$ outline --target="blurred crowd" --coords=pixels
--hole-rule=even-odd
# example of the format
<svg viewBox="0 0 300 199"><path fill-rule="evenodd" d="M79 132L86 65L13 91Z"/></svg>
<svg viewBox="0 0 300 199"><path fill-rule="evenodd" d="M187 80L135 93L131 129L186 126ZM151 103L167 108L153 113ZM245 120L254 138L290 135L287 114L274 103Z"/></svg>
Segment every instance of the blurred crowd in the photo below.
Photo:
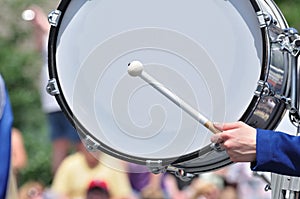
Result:
<svg viewBox="0 0 300 199"><path fill-rule="evenodd" d="M100 152L94 153L88 152L82 143L79 150L69 155L62 161L54 175L52 184L45 187L42 183L34 181L28 182L19 187L19 199L271 199L271 193L264 190L266 183L262 178L255 177L250 169L248 164L233 164L219 170L197 175L189 181L182 181L171 173L154 174L148 171L145 166L135 164L122 161Z"/></svg>
<svg viewBox="0 0 300 199"><path fill-rule="evenodd" d="M171 173L153 174L144 166L122 161L100 152L93 153L87 151L77 134L72 128L52 96L51 99L46 99L48 94L45 93L47 56L47 36L50 28L46 16L42 10L36 6L31 6L22 18L30 22L34 29L34 34L37 48L41 53L44 58L45 66L43 65L41 77L42 85L41 96L44 110L49 122L50 135L52 144L52 167L53 179L51 185L44 185L40 182L34 181L30 181L23 184L18 187L18 198L21 199L165 199L271 199L271 193L264 190L266 183L262 178L254 176L248 164L234 164L213 172L205 173L197 175L189 181L182 181ZM27 160L27 154L23 144L22 132L15 128L12 129L12 165L15 178L18 172L26 166ZM74 148L70 155L70 147Z"/></svg>

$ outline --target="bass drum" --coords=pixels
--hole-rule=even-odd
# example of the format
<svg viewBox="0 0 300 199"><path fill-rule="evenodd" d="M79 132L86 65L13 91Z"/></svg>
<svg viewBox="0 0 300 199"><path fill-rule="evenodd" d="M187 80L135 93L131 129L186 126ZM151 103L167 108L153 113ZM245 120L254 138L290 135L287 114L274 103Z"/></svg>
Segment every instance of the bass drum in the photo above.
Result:
<svg viewBox="0 0 300 199"><path fill-rule="evenodd" d="M49 14L49 20L52 25L49 38L49 79L48 91L55 96L62 109L77 130L89 150L99 150L122 160L148 166L151 170L162 169L170 165L192 173L206 172L232 163L225 151L218 151L211 147L210 138L212 133L141 79L130 77L127 72L127 64L136 59L144 63L145 70L161 82L168 88L212 121L221 122L229 122L241 120L255 127L272 129L277 126L285 110L285 105L272 97L263 96L266 92L266 86L279 95L286 95L288 91L288 75L289 55L281 50L279 43L275 42L284 29L288 27L282 15L274 3L270 0L250 1L231 0L225 1L213 0L204 2L197 0L186 1L172 0L155 0L151 1L129 0L124 1L106 0L97 1L63 0L55 11Z"/></svg>

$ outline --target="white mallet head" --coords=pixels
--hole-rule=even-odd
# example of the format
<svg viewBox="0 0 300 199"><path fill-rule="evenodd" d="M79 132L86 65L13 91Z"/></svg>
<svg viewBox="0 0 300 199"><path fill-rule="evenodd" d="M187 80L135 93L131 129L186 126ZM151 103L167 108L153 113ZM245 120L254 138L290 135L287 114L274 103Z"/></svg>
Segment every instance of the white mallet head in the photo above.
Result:
<svg viewBox="0 0 300 199"><path fill-rule="evenodd" d="M139 61L132 61L132 62L128 64L128 74L134 77L137 76L141 75L142 71L143 73L143 68L144 68L142 63Z"/></svg>

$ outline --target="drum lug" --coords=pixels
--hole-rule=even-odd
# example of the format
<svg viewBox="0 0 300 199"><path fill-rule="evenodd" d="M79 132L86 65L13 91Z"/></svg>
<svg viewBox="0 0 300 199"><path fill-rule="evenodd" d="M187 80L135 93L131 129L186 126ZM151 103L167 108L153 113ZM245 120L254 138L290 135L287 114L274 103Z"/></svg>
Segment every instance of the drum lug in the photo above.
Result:
<svg viewBox="0 0 300 199"><path fill-rule="evenodd" d="M183 181L190 181L193 177L194 179L195 175L190 173L185 172L184 169L182 169L172 166L168 166L167 169L168 172L172 173L178 178Z"/></svg>
<svg viewBox="0 0 300 199"><path fill-rule="evenodd" d="M52 78L54 79L50 79L48 82L47 87L46 85L46 90L48 93L49 94L53 96L56 95L60 94L58 87L58 85L56 79Z"/></svg>
<svg viewBox="0 0 300 199"><path fill-rule="evenodd" d="M61 11L57 10L55 10L51 12L48 14L48 20L49 24L55 27L57 26L61 15Z"/></svg>
<svg viewBox="0 0 300 199"><path fill-rule="evenodd" d="M257 11L257 15L260 26L260 28L264 28L271 25L272 24L276 25L277 23L270 14L262 12L263 11L259 11L258 13Z"/></svg>
<svg viewBox="0 0 300 199"><path fill-rule="evenodd" d="M162 165L163 161L161 160L146 160L146 165L150 172L154 173L155 174L164 173L166 171L166 167Z"/></svg>
<svg viewBox="0 0 300 199"><path fill-rule="evenodd" d="M300 48L300 37L297 30L296 29L291 27L292 28L281 29L277 32L280 32L277 37L273 42L273 43L277 43L280 44L280 49L281 51L285 51L289 53L293 56L295 57L299 56Z"/></svg>
<svg viewBox="0 0 300 199"><path fill-rule="evenodd" d="M291 99L285 96L275 93L271 88L271 87L268 82L266 82L262 80L260 80L259 82L258 80L258 85L256 91L254 92L255 96L260 97L273 97L273 98L282 102L287 106L287 109L291 109L288 107L291 107Z"/></svg>
<svg viewBox="0 0 300 199"><path fill-rule="evenodd" d="M93 152L97 151L100 145L91 137L88 135L86 135L86 136L82 141L84 144L87 150L87 151L92 152Z"/></svg>
<svg viewBox="0 0 300 199"><path fill-rule="evenodd" d="M255 96L259 97L264 96L269 96L273 94L272 89L271 91L269 83L262 80L261 80L256 84L258 84L257 87L256 91L254 92Z"/></svg>
<svg viewBox="0 0 300 199"><path fill-rule="evenodd" d="M221 144L217 143L211 143L210 147L217 152L221 152L225 150L226 149L222 148Z"/></svg>
<svg viewBox="0 0 300 199"><path fill-rule="evenodd" d="M280 95L275 93L272 89L269 83L262 80L261 80L257 83L258 85L256 91L254 92L255 96L260 97L266 97L266 96L275 98L276 99L283 102L287 105L291 104L290 103L290 98L288 98L285 96Z"/></svg>
<svg viewBox="0 0 300 199"><path fill-rule="evenodd" d="M300 37L297 30L294 28L288 28L283 30L283 34L281 36L283 39L285 36L286 40L282 39L282 50L286 50L295 57L299 55L300 47Z"/></svg>

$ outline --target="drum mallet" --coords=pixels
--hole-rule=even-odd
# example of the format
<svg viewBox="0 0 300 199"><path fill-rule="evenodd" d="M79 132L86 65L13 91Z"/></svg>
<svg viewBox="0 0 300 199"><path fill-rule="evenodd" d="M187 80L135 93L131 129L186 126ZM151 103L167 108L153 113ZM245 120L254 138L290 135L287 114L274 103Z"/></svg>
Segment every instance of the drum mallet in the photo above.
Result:
<svg viewBox="0 0 300 199"><path fill-rule="evenodd" d="M139 77L141 78L154 88L164 95L179 107L204 126L208 129L213 133L216 134L216 133L220 133L221 131L214 127L213 123L200 113L182 99L176 95L150 75L146 72L144 70L143 64L139 61L132 61L132 62L128 64L128 74L134 77L140 76Z"/></svg>

